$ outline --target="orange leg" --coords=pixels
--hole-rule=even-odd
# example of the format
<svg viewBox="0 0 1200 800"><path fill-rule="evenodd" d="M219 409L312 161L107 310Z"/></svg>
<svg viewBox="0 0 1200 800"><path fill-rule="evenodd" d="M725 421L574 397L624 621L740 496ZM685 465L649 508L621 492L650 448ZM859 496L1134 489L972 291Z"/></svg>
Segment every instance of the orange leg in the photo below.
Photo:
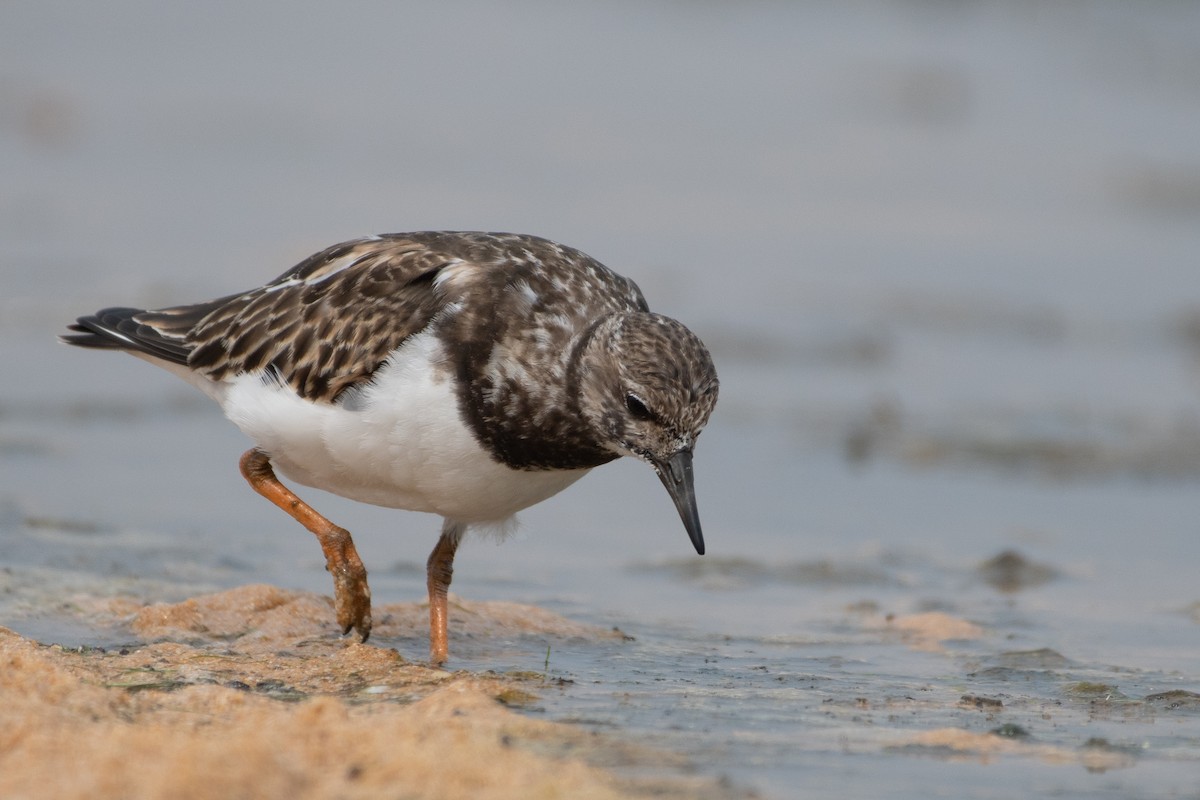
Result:
<svg viewBox="0 0 1200 800"><path fill-rule="evenodd" d="M370 594L366 572L349 532L329 521L300 499L277 479L267 455L258 449L250 449L240 459L241 472L253 489L293 517L318 538L327 562L327 569L334 578L336 618L344 634L355 628L364 642L368 639L371 628Z"/></svg>
<svg viewBox="0 0 1200 800"><path fill-rule="evenodd" d="M453 571L453 561L460 538L466 527L449 520L445 520L439 541L430 555L427 564L427 580L430 614L430 661L436 665L444 664L448 657L448 601L447 594Z"/></svg>

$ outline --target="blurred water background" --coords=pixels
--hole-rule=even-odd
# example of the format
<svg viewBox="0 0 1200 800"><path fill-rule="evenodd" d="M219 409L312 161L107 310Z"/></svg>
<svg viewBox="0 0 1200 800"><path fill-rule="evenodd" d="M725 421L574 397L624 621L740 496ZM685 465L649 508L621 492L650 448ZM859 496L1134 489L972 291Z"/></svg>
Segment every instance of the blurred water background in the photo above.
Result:
<svg viewBox="0 0 1200 800"><path fill-rule="evenodd" d="M14 3L0 12L0 623L45 640L90 641L63 606L71 596L129 593L151 602L256 581L329 592L316 542L244 485L235 462L248 444L208 401L171 376L130 358L65 349L54 338L73 317L107 305L152 306L202 300L258 285L325 245L362 234L430 228L533 232L580 248L640 283L653 308L686 321L711 346L723 382L719 408L697 451L697 484L710 555L694 557L670 501L644 464L614 463L522 517L522 532L501 546L474 540L460 551L453 590L470 599L517 599L632 633L635 643L552 652L549 669L576 682L545 701L545 714L681 749L702 769L772 797L1197 797L1200 718L1200 434L1200 5L1167 2L557 3ZM421 598L436 519L357 505L309 490L303 496L356 534L378 603ZM1008 721L1029 740L1076 754L1093 747L1128 759L1099 770L1035 754L980 758L905 743L909 735L948 726L986 732ZM987 633L938 652L911 649L869 621L931 610L975 622ZM467 648L466 668L543 667L544 647L520 642L501 652ZM1003 698L1009 716L994 719L956 702L961 694ZM417 635L395 645L414 658L425 652Z"/></svg>

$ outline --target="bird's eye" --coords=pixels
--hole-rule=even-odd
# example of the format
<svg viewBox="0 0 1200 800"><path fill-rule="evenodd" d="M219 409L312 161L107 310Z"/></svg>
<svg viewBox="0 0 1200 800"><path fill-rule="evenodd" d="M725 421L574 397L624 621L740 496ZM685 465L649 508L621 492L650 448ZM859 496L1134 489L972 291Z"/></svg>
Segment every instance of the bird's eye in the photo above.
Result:
<svg viewBox="0 0 1200 800"><path fill-rule="evenodd" d="M642 400L633 394L628 394L625 401L627 409L632 417L639 420L650 420L653 416Z"/></svg>

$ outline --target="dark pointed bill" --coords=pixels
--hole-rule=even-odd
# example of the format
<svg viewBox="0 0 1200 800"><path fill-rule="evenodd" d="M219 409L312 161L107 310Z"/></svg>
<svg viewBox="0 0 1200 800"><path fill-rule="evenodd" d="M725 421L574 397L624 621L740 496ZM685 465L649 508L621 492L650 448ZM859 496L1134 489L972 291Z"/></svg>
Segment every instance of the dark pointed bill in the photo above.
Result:
<svg viewBox="0 0 1200 800"><path fill-rule="evenodd" d="M681 450L665 461L655 461L654 465L659 476L674 502L679 512L685 528L698 554L704 555L705 547L696 502L693 477L692 454L691 450Z"/></svg>

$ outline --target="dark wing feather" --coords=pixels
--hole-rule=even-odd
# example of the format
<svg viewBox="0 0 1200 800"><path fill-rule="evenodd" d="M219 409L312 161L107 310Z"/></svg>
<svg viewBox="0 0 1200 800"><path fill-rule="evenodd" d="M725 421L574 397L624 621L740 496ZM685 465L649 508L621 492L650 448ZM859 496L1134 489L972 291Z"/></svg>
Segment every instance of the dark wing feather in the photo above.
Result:
<svg viewBox="0 0 1200 800"><path fill-rule="evenodd" d="M62 341L81 346L136 351L188 367L216 381L238 374L268 371L308 400L331 402L346 389L369 377L405 339L423 330L446 304L433 284L437 272L455 259L436 246L437 238L424 235L391 235L345 242L315 254L262 288L203 303L154 310L108 309L79 319Z"/></svg>
<svg viewBox="0 0 1200 800"><path fill-rule="evenodd" d="M331 402L347 388L368 378L404 340L424 329L446 302L434 290L432 277L448 262L447 256L412 238L381 237L339 244L313 256L266 286L213 305L170 309L138 315L141 322L165 332L188 327L189 367L217 381L237 374L269 370L305 399Z"/></svg>

